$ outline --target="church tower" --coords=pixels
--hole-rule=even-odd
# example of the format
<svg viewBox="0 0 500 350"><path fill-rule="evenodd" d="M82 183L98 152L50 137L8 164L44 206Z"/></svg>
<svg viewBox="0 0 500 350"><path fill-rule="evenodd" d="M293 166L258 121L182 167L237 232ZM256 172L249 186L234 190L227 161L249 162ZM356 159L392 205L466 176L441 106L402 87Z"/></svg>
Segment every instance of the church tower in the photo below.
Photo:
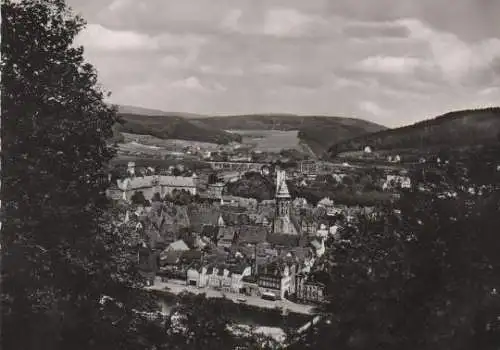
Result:
<svg viewBox="0 0 500 350"><path fill-rule="evenodd" d="M279 217L289 216L290 212L291 198L286 182L286 175L285 171L277 170L276 189L276 194L275 196L277 213L275 214Z"/></svg>
<svg viewBox="0 0 500 350"><path fill-rule="evenodd" d="M286 181L286 175L285 171L277 170L276 185L276 193L275 197L276 207L276 211L274 223L273 228L273 233L290 234L297 234L297 230L292 223L290 218L291 198Z"/></svg>

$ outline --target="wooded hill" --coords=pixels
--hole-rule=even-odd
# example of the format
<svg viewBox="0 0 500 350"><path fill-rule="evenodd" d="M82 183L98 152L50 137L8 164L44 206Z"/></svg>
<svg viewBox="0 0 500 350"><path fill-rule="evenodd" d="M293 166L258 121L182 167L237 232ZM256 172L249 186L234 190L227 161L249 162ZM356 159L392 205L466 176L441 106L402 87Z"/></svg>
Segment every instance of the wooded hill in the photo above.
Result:
<svg viewBox="0 0 500 350"><path fill-rule="evenodd" d="M205 125L199 125L196 123L179 116L151 116L135 114L128 114L118 113L123 121L115 126L115 132L124 132L134 134L138 134L149 135L164 139L177 139L193 141L214 143L221 144L226 144L232 141L241 141L241 136L237 134L233 134L228 132Z"/></svg>
<svg viewBox="0 0 500 350"><path fill-rule="evenodd" d="M386 129L385 127L371 122L360 119L342 117L322 116L302 116L287 114L258 114L253 115L239 115L196 119L197 122L208 127L224 129L257 130L299 130L298 136L305 143L317 154L321 154L326 150L334 143Z"/></svg>
<svg viewBox="0 0 500 350"><path fill-rule="evenodd" d="M233 141L240 141L242 136L224 131L227 130L280 130L284 131L299 130L298 137L317 154L322 154L334 143L386 129L384 126L360 119L342 117L320 116L301 116L290 114L262 114L213 116L159 111L129 106L117 106L119 114L124 123L115 126L115 131L136 134L144 134L162 138L168 138L224 144Z"/></svg>
<svg viewBox="0 0 500 350"><path fill-rule="evenodd" d="M327 154L328 157L334 157L344 152L361 151L365 146L369 146L376 150L394 150L403 149L425 150L445 147L450 148L469 147L496 142L500 131L500 106L490 108L463 110L450 112L437 117L399 128L385 130L339 142L330 147Z"/></svg>

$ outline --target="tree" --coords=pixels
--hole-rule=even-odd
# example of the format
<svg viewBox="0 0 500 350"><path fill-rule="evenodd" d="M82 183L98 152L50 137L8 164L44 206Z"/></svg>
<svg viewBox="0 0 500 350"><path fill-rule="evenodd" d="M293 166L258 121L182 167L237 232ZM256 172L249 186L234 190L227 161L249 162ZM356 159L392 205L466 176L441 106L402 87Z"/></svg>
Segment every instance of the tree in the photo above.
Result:
<svg viewBox="0 0 500 350"><path fill-rule="evenodd" d="M159 349L176 348L175 337L168 337L159 319L152 323L139 312L158 310L156 300L143 289L132 258L136 256L129 249L130 234L126 225L120 226L104 193L108 185L106 165L116 152L108 143L112 135L112 127L117 121L115 110L104 103L104 92L97 86L97 76L93 67L84 61L82 47L72 47L73 39L84 26L83 19L73 15L62 0L2 0L2 97L3 136L2 193L4 224L2 228L2 348L34 350L43 349L107 349ZM216 342L212 336L204 344Z"/></svg>
<svg viewBox="0 0 500 350"><path fill-rule="evenodd" d="M73 39L84 26L84 21L70 12L62 0L31 1L6 1L2 3L2 59L3 185L3 215L10 219L3 225L2 293L3 329L2 340L5 349L103 349L107 348L140 349L151 347L159 333L143 318L135 314L131 309L152 306L139 290L123 259L118 232L105 215L108 205L105 195L108 180L104 168L115 152L106 142L112 135L112 126L117 120L115 111L103 102L104 92L98 88L96 72L92 66L84 61L82 47L72 47ZM104 293L127 306L111 308L98 302Z"/></svg>
<svg viewBox="0 0 500 350"><path fill-rule="evenodd" d="M162 199L159 192L157 192L153 195L152 202L162 202Z"/></svg>
<svg viewBox="0 0 500 350"><path fill-rule="evenodd" d="M210 299L202 295L182 294L177 298L180 306L171 311L171 316L167 322L167 332L173 341L170 349L181 350L240 349L263 349L269 350L281 348L278 343L269 337L258 335L251 331L242 329L231 322L229 315L238 305L226 299ZM231 329L238 331L233 333Z"/></svg>
<svg viewBox="0 0 500 350"><path fill-rule="evenodd" d="M145 205L147 201L142 191L136 191L131 197L131 202L135 205Z"/></svg>
<svg viewBox="0 0 500 350"><path fill-rule="evenodd" d="M181 176L181 171L176 167L175 166L172 170L172 175L175 176Z"/></svg>
<svg viewBox="0 0 500 350"><path fill-rule="evenodd" d="M331 281L327 292L333 297L323 310L326 320L298 341L295 348L329 349L333 343L339 349L381 348L386 349L494 349L500 341L500 327L497 317L500 312L500 298L498 291L500 284L500 259L497 252L500 247L498 235L500 196L498 185L479 197L462 190L463 186L477 180L458 176L459 164L449 164L456 169L450 172L443 170L448 175L431 178L437 182L429 182L429 178L420 178L432 192L418 191L418 186L412 191L403 193L395 208L386 205L383 215L375 221L361 220L356 230L343 232L324 261ZM482 183L497 184L494 174L487 181L481 176ZM474 167L477 157L472 155L470 166ZM394 212L397 207L401 213Z"/></svg>

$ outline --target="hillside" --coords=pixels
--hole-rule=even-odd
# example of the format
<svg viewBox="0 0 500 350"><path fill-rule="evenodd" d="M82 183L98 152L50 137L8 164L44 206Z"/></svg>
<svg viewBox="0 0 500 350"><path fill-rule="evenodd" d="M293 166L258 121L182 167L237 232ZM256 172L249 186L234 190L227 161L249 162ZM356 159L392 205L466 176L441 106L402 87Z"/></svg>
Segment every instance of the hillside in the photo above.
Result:
<svg viewBox="0 0 500 350"><path fill-rule="evenodd" d="M124 105L115 105L117 108L118 114L129 114L151 116L159 116L178 117L187 118L185 119L194 118L203 118L207 116L205 116L198 114L191 113L173 112L166 112L161 110L145 108L143 107Z"/></svg>
<svg viewBox="0 0 500 350"><path fill-rule="evenodd" d="M242 115L215 117L191 120L193 122L197 122L197 125L227 130L233 129L244 130L299 130L298 137L312 149L317 155L321 154L329 148L334 143L386 129L383 126L360 119L351 118L320 116L301 116L285 114L268 114L264 115Z"/></svg>
<svg viewBox="0 0 500 350"><path fill-rule="evenodd" d="M427 120L403 127L385 130L336 143L328 151L328 157L334 157L344 152L357 151L368 145L377 150L417 150L422 151L446 147L454 148L461 147L467 147L490 143L496 140L500 132L500 107L482 109L455 111Z"/></svg>
<svg viewBox="0 0 500 350"><path fill-rule="evenodd" d="M115 126L116 132L123 132L135 134L151 135L163 139L176 139L223 144L226 144L232 141L241 141L241 136L237 134L232 134L219 129L204 125L199 125L179 116L160 116L122 113L118 113L123 122Z"/></svg>

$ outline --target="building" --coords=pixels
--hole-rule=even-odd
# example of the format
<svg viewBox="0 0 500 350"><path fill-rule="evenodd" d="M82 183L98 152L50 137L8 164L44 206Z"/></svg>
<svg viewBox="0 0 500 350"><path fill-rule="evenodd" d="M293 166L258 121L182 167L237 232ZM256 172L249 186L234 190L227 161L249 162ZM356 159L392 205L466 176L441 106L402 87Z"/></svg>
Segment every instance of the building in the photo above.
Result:
<svg viewBox="0 0 500 350"><path fill-rule="evenodd" d="M382 186L383 190L388 190L396 188L404 189L408 189L411 188L411 180L408 176L394 175L387 175L385 181Z"/></svg>
<svg viewBox="0 0 500 350"><path fill-rule="evenodd" d="M325 252L326 251L325 244L325 238L323 237L318 237L311 242L311 245L315 253L318 258L322 256Z"/></svg>
<svg viewBox="0 0 500 350"><path fill-rule="evenodd" d="M286 263L282 260L278 260L267 264L259 268L259 272L257 282L260 293L274 294L278 298L286 298L295 292L295 274L297 270L296 264L292 264Z"/></svg>
<svg viewBox="0 0 500 350"><path fill-rule="evenodd" d="M221 226L219 228L217 240L217 246L220 247L227 248L231 247L235 240L236 228L232 226Z"/></svg>
<svg viewBox="0 0 500 350"><path fill-rule="evenodd" d="M217 182L212 184L208 184L207 189L207 194L209 198L220 200L222 199L223 194L225 186L225 183L221 182Z"/></svg>
<svg viewBox="0 0 500 350"><path fill-rule="evenodd" d="M130 201L133 195L137 192L142 192L146 200L151 200L157 192L162 198L166 195L171 194L175 190L183 190L193 195L197 195L197 177L195 173L192 177L175 176L155 175L139 177L129 177L122 180L117 180L117 188L121 193L121 197L123 200ZM116 188L111 196L116 197Z"/></svg>
<svg viewBox="0 0 500 350"><path fill-rule="evenodd" d="M296 274L295 278L296 282L295 281L296 292L295 294L298 301L309 303L321 303L325 301L326 297L326 288L324 284L317 282L307 280L307 274Z"/></svg>
<svg viewBox="0 0 500 350"><path fill-rule="evenodd" d="M266 242L268 236L268 232L265 226L258 225L240 225L236 235L235 240L237 244L255 244L262 243Z"/></svg>
<svg viewBox="0 0 500 350"><path fill-rule="evenodd" d="M258 284L258 279L256 276L250 275L252 276L246 276L242 278L242 293L243 293L249 296L256 296L260 295L260 292Z"/></svg>
<svg viewBox="0 0 500 350"><path fill-rule="evenodd" d="M190 250L189 246L182 240L177 240L177 241L170 243L166 249L165 248L165 252L174 251L186 251Z"/></svg>
<svg viewBox="0 0 500 350"><path fill-rule="evenodd" d="M286 175L285 171L277 170L276 187L276 196L275 194L276 209L275 216L273 224L273 232L275 233L291 235L298 235L298 231L291 219L290 215L291 203L291 198L286 181Z"/></svg>

